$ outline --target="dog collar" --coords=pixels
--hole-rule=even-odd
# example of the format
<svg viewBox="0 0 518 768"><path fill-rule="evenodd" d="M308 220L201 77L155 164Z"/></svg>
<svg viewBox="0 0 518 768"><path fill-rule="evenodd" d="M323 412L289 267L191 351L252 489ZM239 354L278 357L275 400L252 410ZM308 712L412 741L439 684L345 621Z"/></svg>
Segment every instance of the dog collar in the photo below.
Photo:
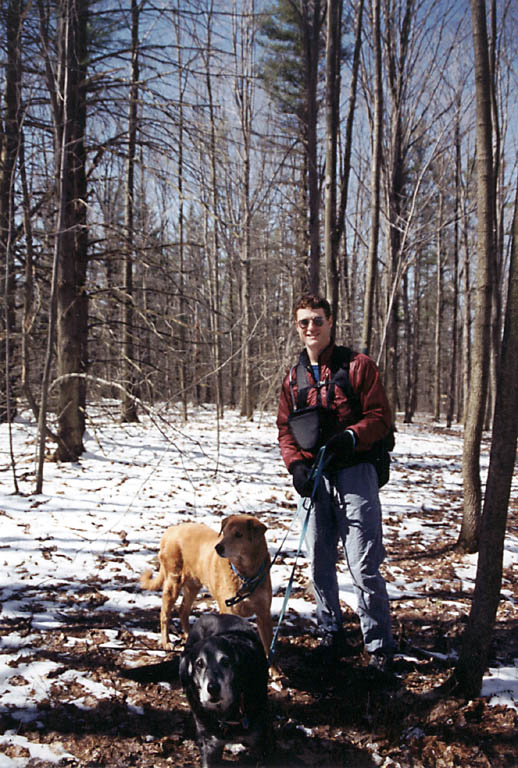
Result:
<svg viewBox="0 0 518 768"><path fill-rule="evenodd" d="M225 604L230 607L244 600L251 595L254 591L264 580L266 576L268 563L268 559L266 556L257 574L252 577L246 577L239 573L233 563L230 563L232 570L242 581L242 585L235 596L225 600Z"/></svg>
<svg viewBox="0 0 518 768"><path fill-rule="evenodd" d="M226 721L219 721L218 726L225 732L232 728L239 727L246 731L249 727L249 721L247 716L244 713L241 720L231 721L232 720Z"/></svg>
<svg viewBox="0 0 518 768"><path fill-rule="evenodd" d="M245 695L241 694L240 708L238 713L241 719L233 721L234 720L229 720L219 721L218 725L222 730L224 732L228 731L231 728L240 727L244 730L247 730L249 727L249 720L244 710L244 696Z"/></svg>

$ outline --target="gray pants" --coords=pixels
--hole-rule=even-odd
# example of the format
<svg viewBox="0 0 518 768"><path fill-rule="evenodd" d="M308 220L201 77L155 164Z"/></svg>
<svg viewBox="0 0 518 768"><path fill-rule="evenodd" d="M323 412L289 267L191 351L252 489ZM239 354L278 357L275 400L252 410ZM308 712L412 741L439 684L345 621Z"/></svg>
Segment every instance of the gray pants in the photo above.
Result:
<svg viewBox="0 0 518 768"><path fill-rule="evenodd" d="M342 627L342 616L340 607L337 575L338 541L342 541L358 602L358 613L365 646L368 652L394 649L390 624L389 603L385 582L379 571L379 567L385 555L382 539L381 515L376 472L372 464L364 463L353 467L339 470L326 477L322 477L310 515L306 536L306 545L311 564L312 578L315 592L317 616L323 632L332 632Z"/></svg>

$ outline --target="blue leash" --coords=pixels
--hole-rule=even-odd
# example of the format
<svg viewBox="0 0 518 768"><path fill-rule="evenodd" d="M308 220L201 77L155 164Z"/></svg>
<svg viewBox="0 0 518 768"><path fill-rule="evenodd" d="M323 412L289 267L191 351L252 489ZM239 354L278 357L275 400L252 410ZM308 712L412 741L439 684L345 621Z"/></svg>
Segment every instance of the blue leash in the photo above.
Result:
<svg viewBox="0 0 518 768"><path fill-rule="evenodd" d="M313 481L312 493L310 497L301 497L296 512L296 519L304 509L306 513L302 527L297 551L291 574L286 589L283 603L268 655L268 661L271 666L273 660L277 638L281 624L283 620L289 597L291 592L298 558L300 554L307 530L311 510L313 506L314 500L323 472L325 465L325 446L323 446L318 453L312 468L309 481ZM305 502L309 502L308 506Z"/></svg>

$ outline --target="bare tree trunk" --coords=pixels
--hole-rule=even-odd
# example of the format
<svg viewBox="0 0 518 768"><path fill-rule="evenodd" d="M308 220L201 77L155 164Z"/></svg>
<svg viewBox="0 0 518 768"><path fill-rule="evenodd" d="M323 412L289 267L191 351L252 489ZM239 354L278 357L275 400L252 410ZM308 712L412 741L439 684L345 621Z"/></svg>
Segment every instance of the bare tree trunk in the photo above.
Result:
<svg viewBox="0 0 518 768"><path fill-rule="evenodd" d="M441 373L441 348L442 326L443 298L443 271L442 248L443 206L443 194L439 190L439 207L437 229L437 248L436 271L436 298L435 315L434 354L434 420L438 421L440 417Z"/></svg>
<svg viewBox="0 0 518 768"><path fill-rule="evenodd" d="M463 200L462 216L463 226L463 238L464 248L463 271L464 301L462 330L463 338L462 373L462 421L465 425L467 412L467 406L469 395L469 386L471 375L471 330L472 324L471 319L472 303L470 257L470 252L468 238L468 220L466 212L466 200Z"/></svg>
<svg viewBox="0 0 518 768"><path fill-rule="evenodd" d="M191 324L191 339L193 347L192 359L190 366L192 373L192 401L194 406L200 405L202 398L202 388L200 382L201 377L200 375L203 365L201 351L202 320L201 315L202 311L200 302L195 302L193 308ZM201 270L195 270L194 292L201 295L203 282L203 274ZM193 230L194 230L192 219L189 217L188 224L187 241L191 243L195 239ZM195 255L195 250L192 245L189 249L189 265L198 260Z"/></svg>
<svg viewBox="0 0 518 768"><path fill-rule="evenodd" d="M307 164L309 204L310 281L310 288L312 292L319 293L320 283L320 228L319 223L320 191L317 155L318 139L317 132L318 110L317 90L318 78L318 68L320 49L320 33L322 21L321 14L321 0L314 0L310 3L304 0L306 22L303 26L304 38L305 71L306 87L306 114L304 123L306 130L305 136Z"/></svg>
<svg viewBox="0 0 518 768"><path fill-rule="evenodd" d="M489 470L485 493L484 505L480 526L480 541L476 580L469 619L455 671L455 676L463 695L472 700L480 695L483 675L487 666L501 588L504 542L510 493L515 464L518 433L518 202L518 187L515 202L507 304L505 324L501 350Z"/></svg>
<svg viewBox="0 0 518 768"><path fill-rule="evenodd" d="M216 119L210 63L212 55L212 3L208 21L205 77L208 100L210 125L210 139L209 143L210 163L210 208L212 223L210 243L210 255L209 278L211 289L211 305L210 310L212 343L213 341L214 389L215 399L218 421L223 415L223 383L221 365L221 314L220 301L218 207L217 151L216 130Z"/></svg>
<svg viewBox="0 0 518 768"><path fill-rule="evenodd" d="M56 335L58 270L60 239L56 235L51 283L50 298L48 316L47 345L44 363L41 390L41 395L38 422L38 463L36 475L36 494L41 494L43 487L43 471L45 456L45 441L47 434L47 412L53 350ZM58 220L58 228L64 219L64 195L62 195ZM65 168L59 170L60 177L64 174ZM62 160L66 153L62 151Z"/></svg>
<svg viewBox="0 0 518 768"><path fill-rule="evenodd" d="M187 422L188 416L187 377L186 329L188 320L187 313L187 304L185 296L185 287L184 264L185 260L184 229L184 143L184 78L182 54L181 25L178 18L175 22L177 43L178 71L178 119L179 123L178 130L178 236L179 308L179 318L178 333L181 352L177 360L183 421Z"/></svg>
<svg viewBox="0 0 518 768"><path fill-rule="evenodd" d="M412 389L412 343L413 337L410 305L408 291L408 274L404 273L402 281L403 317L405 333L405 347L404 351L405 359L406 384L405 388L404 407L404 423L412 423L412 415L410 407L410 401Z"/></svg>
<svg viewBox="0 0 518 768"><path fill-rule="evenodd" d="M493 196L494 246L490 254L494 276L492 287L491 337L490 342L491 348L489 381L484 426L485 430L491 428L496 393L502 323L501 275L503 267L504 217L504 210L507 201L503 202L499 198L500 177L503 173L501 152L502 148L500 121L497 100L497 87L496 83L497 71L497 48L498 42L497 19L497 7L496 0L490 0L490 27L488 45L489 67L491 95L491 113L493 157ZM506 187L506 182L502 180L502 187Z"/></svg>
<svg viewBox="0 0 518 768"><path fill-rule="evenodd" d="M133 278L134 242L135 233L134 227L135 162L138 124L139 68L139 19L140 11L136 0L131 0L131 66L128 126L128 145L126 163L125 217L125 244L123 262L122 287L122 354L121 367L122 377L121 420L124 424L138 421L137 408L135 398L138 386L136 376L137 367L134 354L134 301Z"/></svg>
<svg viewBox="0 0 518 768"><path fill-rule="evenodd" d="M71 29L73 24L71 4L65 3L60 21L61 42L60 61L62 76L58 81L61 85L61 102L59 114L56 109L54 116L55 138L55 157L58 162L56 172L59 207L54 244L54 252L49 309L49 318L47 336L47 346L44 365L38 426L39 432L39 441L38 464L36 476L36 493L41 494L43 486L43 470L45 454L46 423L52 359L58 321L60 264L64 259L63 255L65 244L64 237L67 221L67 206L69 202L69 194L68 190L71 158L67 150L72 140L72 128L69 113L71 98L70 80L72 79L69 62L72 55L74 38ZM65 458L73 459L66 443L61 447Z"/></svg>
<svg viewBox="0 0 518 768"><path fill-rule="evenodd" d="M363 309L362 351L368 355L371 346L372 335L374 291L376 275L380 221L380 193L383 125L383 95L380 20L380 0L372 0L372 13L374 57L374 87L373 130L371 168L371 224Z"/></svg>
<svg viewBox="0 0 518 768"><path fill-rule="evenodd" d="M242 145L240 161L241 165L241 204L243 218L240 235L240 263L239 267L241 294L240 298L241 318L241 331L240 400L240 415L248 419L252 419L254 410L254 378L252 374L252 340L251 336L252 326L251 301L251 238L252 216L251 185L251 146L253 115L254 58L255 31L250 20L255 15L255 0L250 0L246 5L246 14L242 19L239 34L236 26L234 33L234 52L237 64L235 91L235 98L240 121Z"/></svg>
<svg viewBox="0 0 518 768"><path fill-rule="evenodd" d="M406 339L407 356L406 365L406 381L404 407L404 423L411 423L417 407L418 374L419 366L421 322L420 315L420 301L414 301L411 305L407 298L408 289L407 287L408 277L406 272L403 278L403 295L405 299ZM417 259L414 270L413 295L418 297L420 289L420 263Z"/></svg>
<svg viewBox="0 0 518 768"><path fill-rule="evenodd" d="M482 495L480 477L480 449L488 383L491 319L492 269L492 250L494 246L494 211L493 192L494 188L492 150L491 109L491 93L485 0L472 0L472 19L475 60L475 75L477 118L477 206L478 218L476 306L472 350L472 365L463 452L464 510L458 546L466 551L475 552L479 543L479 525Z"/></svg>
<svg viewBox="0 0 518 768"><path fill-rule="evenodd" d="M395 414L398 401L398 388L399 298L396 291L390 307L390 295L397 282L398 266L403 256L401 252L402 238L402 209L405 189L405 166L403 142L403 112L404 90L411 30L416 10L413 0L406 2L397 40L395 25L390 3L385 0L384 5L385 27L385 42L388 71L388 84L391 101L390 126L390 144L388 165L388 199L389 235L387 240L388 248L388 264L386 276L386 291L388 312L386 336L386 361L385 382L388 399Z"/></svg>
<svg viewBox="0 0 518 768"><path fill-rule="evenodd" d="M87 261L86 186L86 160L84 140L86 124L86 79L88 0L63 0L60 7L62 28L67 31L59 36L59 59L57 132L58 142L56 167L62 170L60 193L65 198L59 202L62 215L58 231L57 296L57 372L61 379L58 398L58 445L54 456L60 461L75 461L84 450L83 443L86 415L86 381L83 375L87 370L88 299L85 289ZM62 152L66 156L61 160Z"/></svg>
<svg viewBox="0 0 518 768"><path fill-rule="evenodd" d="M32 391L30 384L30 337L36 313L34 309L34 287L35 261L29 192L26 171L24 133L20 131L19 165L22 194L23 224L26 248L23 293L23 304L21 372L21 382L24 395L35 418L38 422L42 417L43 431L41 441L42 455L40 472L42 470L45 441L43 437L47 436L57 443L59 438L46 426L46 407L41 409ZM49 368L46 383L45 397L47 398L50 372L50 364L52 360L52 349L55 339L55 303L56 287L54 281L54 269L51 281L51 298L49 316L48 342L50 346L48 357ZM38 480L41 493L42 474ZM42 365L46 365L45 358Z"/></svg>
<svg viewBox="0 0 518 768"><path fill-rule="evenodd" d="M353 55L348 108L344 138L343 158L340 183L340 192L339 209L336 223L335 236L338 251L340 242L343 236L343 253L342 266L338 268L343 287L342 306L342 314L346 319L349 329L349 334L352 339L354 330L352 326L353 316L351 298L351 288L348 277L349 270L345 232L345 219L348 201L349 183L351 164L351 158L353 138L353 127L356 104L357 87L360 62L361 47L363 24L363 16L364 0L358 0L356 11L355 42ZM342 18L343 2L341 4L340 19ZM337 52L340 56L341 41ZM335 325L339 319L339 318L335 318Z"/></svg>
<svg viewBox="0 0 518 768"><path fill-rule="evenodd" d="M14 348L13 337L16 324L14 254L15 219L14 214L14 182L22 119L20 94L21 80L20 42L22 23L22 6L20 0L9 0L6 16L7 59L5 69L5 118L2 126L0 122L0 295L3 301L3 309L0 313L0 422L13 419L16 413L16 394L11 388L15 381L11 366Z"/></svg>
<svg viewBox="0 0 518 768"><path fill-rule="evenodd" d="M451 426L454 416L456 396L458 341L458 308L459 286L459 230L460 196L461 149L460 144L460 111L461 101L459 95L456 100L457 104L455 128L455 193L454 216L453 269L453 295L452 299L453 309L451 337L451 352L446 420L447 426Z"/></svg>
<svg viewBox="0 0 518 768"><path fill-rule="evenodd" d="M24 278L24 302L22 332L22 372L21 377L23 391L37 418L37 408L30 389L29 378L29 365L30 332L32 325L31 315L34 301L34 252L28 187L27 183L23 131L20 135L20 147L19 162L22 192L22 199L23 217L26 247L26 254Z"/></svg>
<svg viewBox="0 0 518 768"><path fill-rule="evenodd" d="M326 151L324 188L325 196L324 231L326 274L326 296L331 305L334 319L338 316L339 285L337 264L338 248L339 242L336 237L337 217L337 139L339 127L340 83L340 71L339 62L341 35L341 15L342 5L341 0L328 0L327 7L326 56L326 83L325 94L326 116Z"/></svg>
<svg viewBox="0 0 518 768"><path fill-rule="evenodd" d="M308 171L307 173L308 162L306 153L304 153L302 160L302 166L296 173L296 169L292 169L292 180L293 186L296 191L294 205L296 212L297 229L296 230L297 252L299 256L300 269L295 277L294 292L297 296L304 292L311 291L310 263L309 259L310 245L309 232L307 224L308 218ZM302 126L301 131L303 138L303 142L306 143L304 129Z"/></svg>

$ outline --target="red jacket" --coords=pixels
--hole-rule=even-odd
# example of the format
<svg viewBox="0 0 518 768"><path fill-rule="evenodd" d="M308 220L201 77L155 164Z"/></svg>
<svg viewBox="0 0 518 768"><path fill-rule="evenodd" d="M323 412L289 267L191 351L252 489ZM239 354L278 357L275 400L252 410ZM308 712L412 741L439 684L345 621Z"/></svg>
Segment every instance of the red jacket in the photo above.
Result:
<svg viewBox="0 0 518 768"><path fill-rule="evenodd" d="M358 420L353 412L343 391L336 384L331 409L335 411L339 424L343 429L351 428L357 437L356 454L370 450L372 444L386 435L392 423L391 410L382 384L377 366L368 356L360 353L352 352L349 367L349 379L353 390L359 397L363 416ZM293 403L290 385L290 372L294 379L293 392L296 400L297 395L296 372L293 367L283 380L277 418L278 436L282 457L288 470L293 463L302 460L309 464L313 463L316 455L301 450L296 443L288 425L288 417L293 409ZM335 344L330 344L321 354L319 360L321 381L332 377L330 362ZM317 405L317 389L312 387L308 391L307 406ZM321 404L327 406L327 387L321 387ZM305 349L301 354L301 361L309 363ZM310 370L307 376L315 383Z"/></svg>

